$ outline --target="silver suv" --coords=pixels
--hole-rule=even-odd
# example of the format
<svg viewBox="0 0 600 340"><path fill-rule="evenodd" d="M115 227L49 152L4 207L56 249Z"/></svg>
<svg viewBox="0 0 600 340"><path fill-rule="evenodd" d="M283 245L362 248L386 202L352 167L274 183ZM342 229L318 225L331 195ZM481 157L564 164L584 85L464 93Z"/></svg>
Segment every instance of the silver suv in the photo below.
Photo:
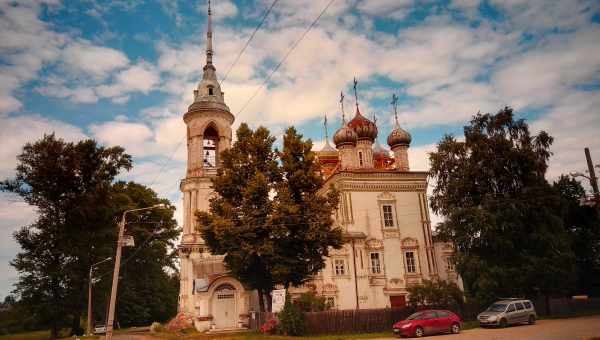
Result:
<svg viewBox="0 0 600 340"><path fill-rule="evenodd" d="M498 326L505 327L511 324L525 323L534 324L536 320L537 316L533 303L529 300L521 299L505 299L494 303L483 312L479 314L477 318L481 327L490 326Z"/></svg>

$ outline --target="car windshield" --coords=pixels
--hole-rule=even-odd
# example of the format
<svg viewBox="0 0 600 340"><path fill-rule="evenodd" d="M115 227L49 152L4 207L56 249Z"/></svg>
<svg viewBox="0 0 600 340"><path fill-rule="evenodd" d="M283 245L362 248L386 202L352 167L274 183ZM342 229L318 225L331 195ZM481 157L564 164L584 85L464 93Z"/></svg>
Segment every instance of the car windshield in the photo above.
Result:
<svg viewBox="0 0 600 340"><path fill-rule="evenodd" d="M419 313L415 313L409 316L406 320L417 320L421 319L422 315L422 313L418 312Z"/></svg>
<svg viewBox="0 0 600 340"><path fill-rule="evenodd" d="M486 310L489 311L496 312L500 312L505 311L507 305L506 304L502 304L497 303L493 304Z"/></svg>

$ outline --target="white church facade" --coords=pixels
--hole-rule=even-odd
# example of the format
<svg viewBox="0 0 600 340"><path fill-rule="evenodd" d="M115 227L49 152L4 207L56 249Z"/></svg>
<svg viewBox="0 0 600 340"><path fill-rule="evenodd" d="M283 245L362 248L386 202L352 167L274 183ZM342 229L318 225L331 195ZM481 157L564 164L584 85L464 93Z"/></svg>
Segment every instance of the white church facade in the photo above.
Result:
<svg viewBox="0 0 600 340"><path fill-rule="evenodd" d="M290 294L296 295L309 290L326 297L334 308L340 309L400 307L407 302L407 287L427 279L445 279L461 283L451 264L453 249L449 243L437 243L433 240L426 193L427 185L427 172L410 171L407 155L411 140L411 135L397 124L387 140L393 153L393 157L375 141L378 133L376 124L361 114L357 102L355 117L348 122L344 119L341 127L334 135L335 150L328 142L317 154L326 182L324 188L332 184L340 191L340 205L334 217L336 225L342 228L346 242L341 249L331 251L324 269L310 281L299 287L290 288ZM250 311L258 309L257 293L249 290L227 272L222 255L211 254L196 228L195 212L209 210L209 199L213 193L211 184L219 165L219 153L231 146L234 117L225 102L213 62L211 10L209 4L206 60L201 81L194 93L194 100L183 117L187 130L187 172L180 185L183 196L184 219L182 240L179 246L180 266L180 283L179 310L192 316L197 330L243 328L248 324Z"/></svg>

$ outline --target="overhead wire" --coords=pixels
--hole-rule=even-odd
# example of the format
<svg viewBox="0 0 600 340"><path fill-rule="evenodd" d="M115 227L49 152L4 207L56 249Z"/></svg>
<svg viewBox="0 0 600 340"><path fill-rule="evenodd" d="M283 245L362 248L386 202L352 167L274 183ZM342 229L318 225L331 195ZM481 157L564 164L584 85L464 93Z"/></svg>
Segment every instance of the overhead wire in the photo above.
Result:
<svg viewBox="0 0 600 340"><path fill-rule="evenodd" d="M242 55L253 39L257 32L262 26L268 16L275 5L279 0L274 0L268 9L265 11L261 20L252 33L241 50L240 51L235 59L232 63L228 68L222 80L221 81L221 85L226 81L230 72L237 63Z"/></svg>
<svg viewBox="0 0 600 340"><path fill-rule="evenodd" d="M284 56L279 62L272 70L262 83L249 98L244 104L240 110L236 113L235 118L236 118L245 110L248 105L256 96L262 89L270 80L272 76L276 73L279 68L286 60L293 51L298 45L305 37L314 27L323 15L335 0L330 0L328 3L314 20L307 28L300 37L300 38L296 40L288 50Z"/></svg>

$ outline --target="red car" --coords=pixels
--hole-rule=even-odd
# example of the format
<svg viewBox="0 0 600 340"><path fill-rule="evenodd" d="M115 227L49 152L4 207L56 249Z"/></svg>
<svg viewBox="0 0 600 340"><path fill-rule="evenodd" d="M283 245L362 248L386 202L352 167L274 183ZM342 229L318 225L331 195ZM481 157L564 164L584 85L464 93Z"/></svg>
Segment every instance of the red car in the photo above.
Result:
<svg viewBox="0 0 600 340"><path fill-rule="evenodd" d="M409 336L420 337L432 334L449 332L455 334L460 332L462 321L456 314L446 310L423 310L409 316L408 318L393 325L394 334L403 337Z"/></svg>

